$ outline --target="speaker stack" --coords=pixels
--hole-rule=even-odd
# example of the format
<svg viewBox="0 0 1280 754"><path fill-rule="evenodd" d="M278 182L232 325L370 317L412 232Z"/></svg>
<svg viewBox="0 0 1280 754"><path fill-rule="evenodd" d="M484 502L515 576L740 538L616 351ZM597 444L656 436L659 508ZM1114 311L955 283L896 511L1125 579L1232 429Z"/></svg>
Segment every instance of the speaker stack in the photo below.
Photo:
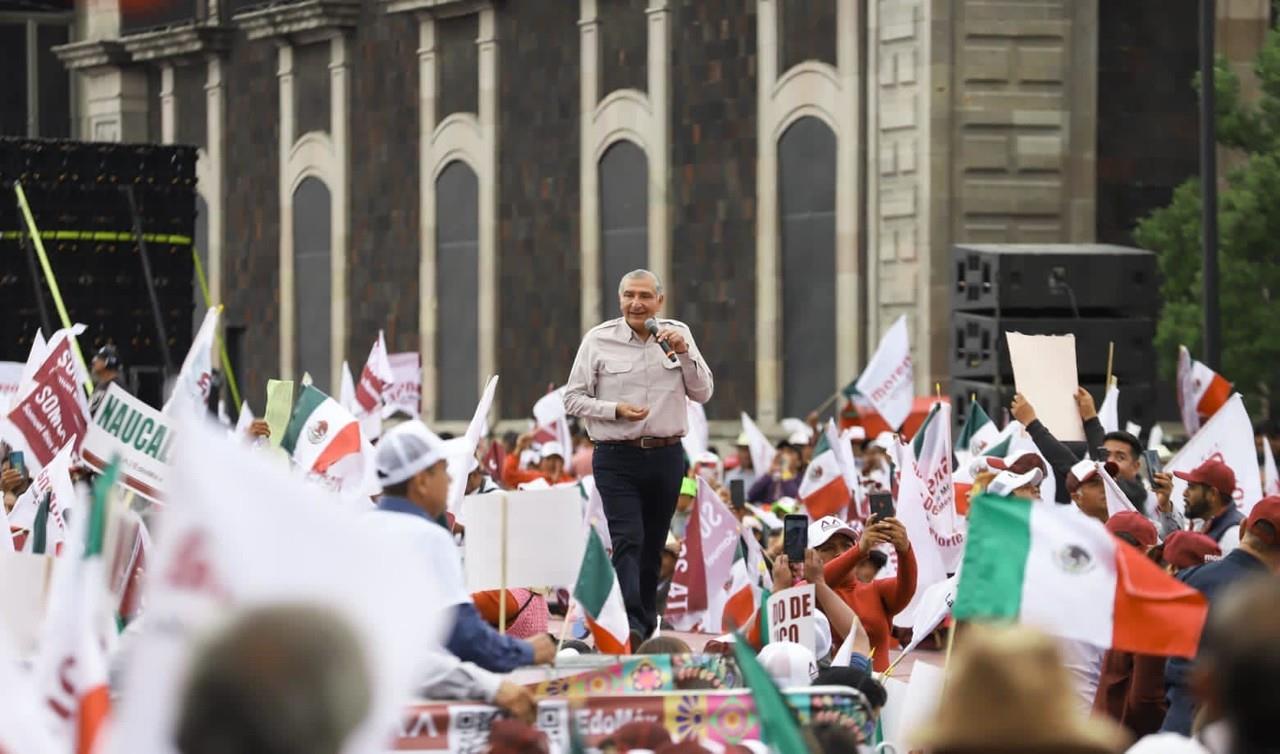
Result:
<svg viewBox="0 0 1280 754"><path fill-rule="evenodd" d="M1155 419L1155 322L1159 304L1156 259L1151 251L1110 245L1085 244L1079 245L956 245L952 249L951 394L957 422L963 424L972 396L992 418L1003 425L1015 388L1005 332L1075 336L1079 381L1101 405L1105 390L1109 343L1114 342L1113 372L1120 387L1119 419L1149 427Z"/></svg>
<svg viewBox="0 0 1280 754"><path fill-rule="evenodd" d="M194 273L192 251L195 226L196 149L189 147L0 138L0 258L0 318L7 336L0 340L0 360L24 362L37 329L44 328L46 337L61 324L15 195L14 182L21 181L71 320L89 327L79 340L87 358L103 344L116 344L130 381L143 399L158 403L165 374L163 349L142 266L142 249L134 234L134 215L124 186L132 188L171 359L179 367L191 342Z"/></svg>

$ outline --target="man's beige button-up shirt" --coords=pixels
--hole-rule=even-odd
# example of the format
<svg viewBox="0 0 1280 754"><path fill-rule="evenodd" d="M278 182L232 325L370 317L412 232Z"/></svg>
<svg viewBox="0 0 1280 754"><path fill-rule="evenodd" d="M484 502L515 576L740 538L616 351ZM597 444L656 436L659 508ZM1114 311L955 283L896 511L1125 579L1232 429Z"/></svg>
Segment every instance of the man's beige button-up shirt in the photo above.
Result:
<svg viewBox="0 0 1280 754"><path fill-rule="evenodd" d="M652 337L642 340L627 324L623 317L596 326L585 335L576 357L564 394L567 413L584 419L588 435L596 442L630 440L646 437L664 438L682 436L687 432L687 398L704 404L713 393L713 377L698 349L687 326L675 320L658 319L660 327L679 330L689 349L672 362ZM616 418L616 407L619 402L650 409L646 420L636 422Z"/></svg>

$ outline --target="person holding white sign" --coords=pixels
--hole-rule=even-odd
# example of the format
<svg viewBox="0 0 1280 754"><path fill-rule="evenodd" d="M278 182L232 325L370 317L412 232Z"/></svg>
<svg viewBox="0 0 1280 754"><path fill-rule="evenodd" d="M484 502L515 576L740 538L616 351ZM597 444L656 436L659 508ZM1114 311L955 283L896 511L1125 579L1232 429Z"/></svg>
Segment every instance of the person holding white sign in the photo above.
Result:
<svg viewBox="0 0 1280 754"><path fill-rule="evenodd" d="M471 672L490 700L499 706L524 708L531 701L522 690L485 672L506 673L518 667L553 662L556 644L545 634L527 642L499 634L479 614L466 589L456 545L440 523L446 511L450 483L444 442L417 419L402 423L382 436L376 451L377 474L384 491L378 506L378 511L400 514L385 519L396 531L419 539L432 555L434 565L432 572L423 576L437 581L444 593L447 606L456 606L455 618L446 643L447 649L467 665L474 662Z"/></svg>
<svg viewBox="0 0 1280 754"><path fill-rule="evenodd" d="M713 393L713 376L684 323L657 317L665 300L661 281L648 270L632 270L619 283L620 316L595 327L584 336L563 394L567 414L581 417L594 444L593 469L613 544L612 558L636 645L652 634L657 625L657 594L662 552L673 516L684 475L683 436L687 433L688 399L704 404Z"/></svg>

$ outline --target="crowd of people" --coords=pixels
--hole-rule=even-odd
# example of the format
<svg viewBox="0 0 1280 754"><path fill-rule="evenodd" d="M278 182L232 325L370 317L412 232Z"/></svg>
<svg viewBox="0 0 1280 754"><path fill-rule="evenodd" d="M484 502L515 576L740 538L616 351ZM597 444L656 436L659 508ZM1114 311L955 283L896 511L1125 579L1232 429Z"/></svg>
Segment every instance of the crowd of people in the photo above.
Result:
<svg viewBox="0 0 1280 754"><path fill-rule="evenodd" d="M513 681L512 672L603 652L592 632L594 619L566 583L470 592L460 557L468 500L496 491L572 487L581 495L585 524L610 534L609 554L625 604L629 652L641 656L752 655L779 688L840 687L857 697L866 715L858 720L818 718L801 729L811 751L848 752L874 747L897 662L911 646L937 650L923 662L946 664L948 683L930 722L904 735L932 752L1118 752L1205 751L1215 754L1256 754L1280 750L1271 729L1280 707L1280 496L1271 494L1240 508L1236 469L1217 456L1171 475L1153 467L1156 458L1132 432L1104 430L1092 395L1080 388L1074 396L1086 440L1060 442L1022 394L1013 399L1000 455L957 446L948 460L954 483L969 485L964 501L941 498L961 515L986 495L1024 499L1027 506L1064 506L1091 520L1208 600L1209 621L1195 657L1143 655L1050 636L1029 627L958 624L945 614L918 635L894 622L928 588L902 503L903 474L915 474L909 437L885 431L868 438L855 418L837 436L814 415L784 423L786 436L762 449L753 424L729 446L686 449L686 401L710 398L713 380L684 324L653 320L661 303L661 284L652 273L636 271L619 286L623 316L589 332L565 391L561 426L531 422L528 430L483 438L459 467L451 463L458 439L405 414L387 417L368 453L380 492L363 500L387 536L410 540L431 562L430 578L448 615L442 645L417 687L422 699L493 704L506 716L488 732L491 752L550 752L550 741L533 727L540 701L533 686ZM185 754L228 752L337 752L374 703L358 643L344 622L316 606L279 604L247 610L204 646L185 683L175 746ZM743 569L709 591L730 590L741 578L757 589L751 620L682 628L667 609L700 529L716 511L730 512ZM646 330L665 348L644 353L655 372L683 388L681 401L644 406L610 398L589 364L615 364L603 370L617 379L629 370L607 360L652 344ZM804 643L769 639L760 596L800 585L813 586L813 639ZM845 444L854 470L841 505L816 514L803 484L832 437ZM702 752L707 742L677 741L663 725L639 721L623 726L597 745L601 751ZM7 514L34 482L5 447L0 455L0 481ZM675 690L723 689L725 678L699 665L676 673ZM91 361L98 388L118 382L119 356L106 349ZM150 635L144 615L122 634L116 664ZM807 516L801 552L788 554L785 521ZM1259 463L1280 438L1274 423L1257 428ZM259 419L237 429L252 442L270 440L272 425ZM631 437L624 429L656 423L662 434ZM459 506L451 504L453 477L467 476ZM13 540L21 550L34 532L14 526ZM734 749L763 750L761 742L747 741ZM888 497L888 513L870 503ZM758 552L760 573L749 571Z"/></svg>

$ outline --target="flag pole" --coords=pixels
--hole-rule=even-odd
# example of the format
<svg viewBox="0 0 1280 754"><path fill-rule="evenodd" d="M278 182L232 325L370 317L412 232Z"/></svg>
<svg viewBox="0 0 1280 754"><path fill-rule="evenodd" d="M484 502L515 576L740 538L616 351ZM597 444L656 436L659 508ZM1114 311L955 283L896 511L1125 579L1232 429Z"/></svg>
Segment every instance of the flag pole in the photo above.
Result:
<svg viewBox="0 0 1280 754"><path fill-rule="evenodd" d="M951 657L954 644L956 625L956 621L953 617L950 625L948 629L948 633L944 661L944 668L949 667L949 664Z"/></svg>
<svg viewBox="0 0 1280 754"><path fill-rule="evenodd" d="M231 366L227 349L220 332L215 331L215 335L219 348L224 369L227 375L229 388L236 407L241 405L241 401L237 383ZM211 307L211 298L205 273L197 251L193 243L192 252L194 267L206 308ZM219 305L219 311L223 311L223 307Z"/></svg>
<svg viewBox="0 0 1280 754"><path fill-rule="evenodd" d="M563 645L566 640L574 610L574 603L571 599L566 611L563 625L557 643L557 656L563 648ZM502 603L505 603L505 595Z"/></svg>
<svg viewBox="0 0 1280 754"><path fill-rule="evenodd" d="M37 227L29 204L20 182L15 179L14 189L34 246L64 329L70 329L72 326L56 280L53 274L43 240ZM89 370L77 338L72 337L71 342L81 367L88 376ZM85 384L88 393L92 394L94 388L90 378Z"/></svg>
<svg viewBox="0 0 1280 754"><path fill-rule="evenodd" d="M814 409L813 408L813 413L820 414L833 404L843 393L843 389L839 389L830 396Z"/></svg>
<svg viewBox="0 0 1280 754"><path fill-rule="evenodd" d="M507 614L506 607L507 580L508 530L508 496L504 493L500 499L500 525L501 539L500 564L501 582L499 594L499 633L505 635Z"/></svg>

